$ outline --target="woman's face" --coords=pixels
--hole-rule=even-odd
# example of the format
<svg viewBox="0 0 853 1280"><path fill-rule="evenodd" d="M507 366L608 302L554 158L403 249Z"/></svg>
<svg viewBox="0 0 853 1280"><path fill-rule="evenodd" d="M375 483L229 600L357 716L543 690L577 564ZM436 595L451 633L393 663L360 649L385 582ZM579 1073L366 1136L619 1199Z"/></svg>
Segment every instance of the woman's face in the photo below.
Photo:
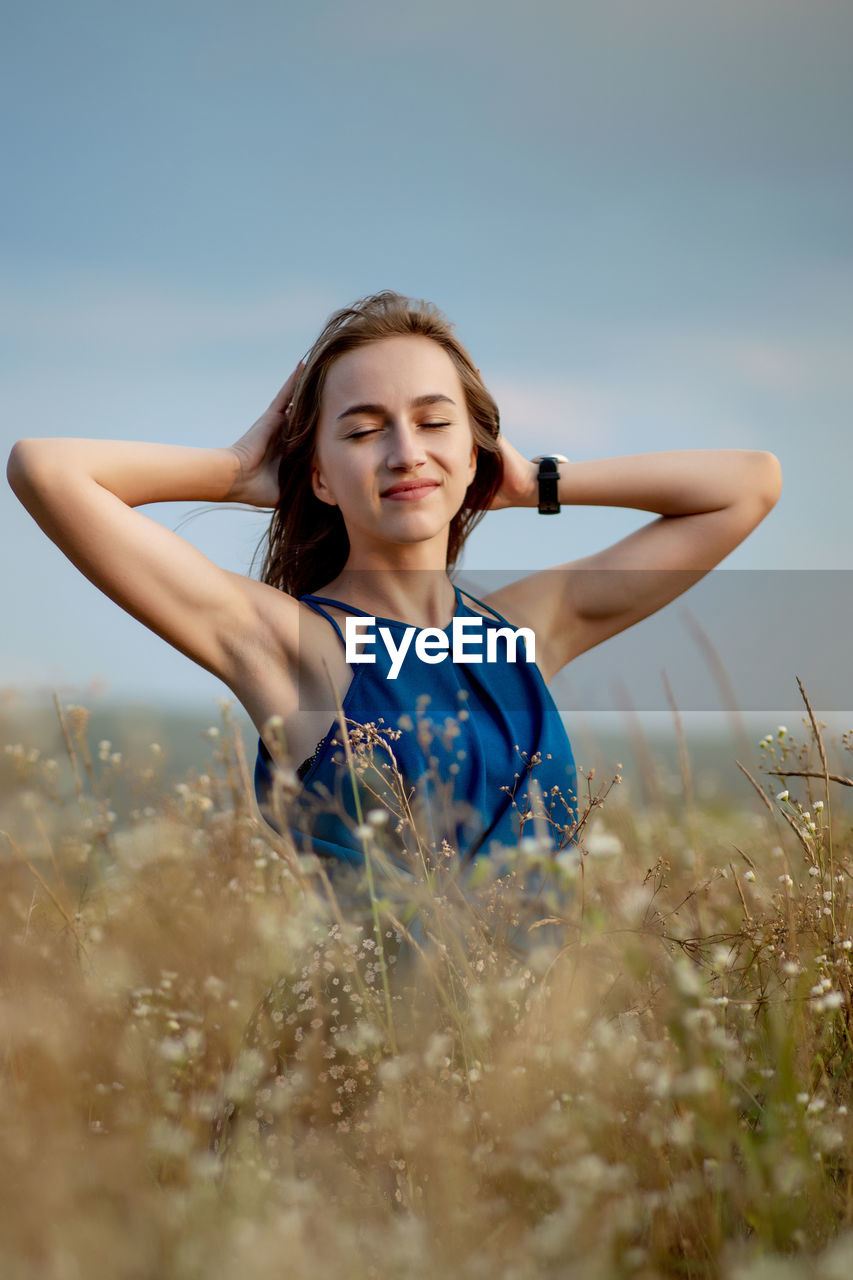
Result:
<svg viewBox="0 0 853 1280"><path fill-rule="evenodd" d="M379 340L338 358L328 371L323 393L312 470L312 486L318 499L340 508L352 545L359 539L400 542L420 542L435 538L445 541L450 522L459 510L476 470L476 450L461 381L451 358L439 344L426 337L406 335Z"/></svg>

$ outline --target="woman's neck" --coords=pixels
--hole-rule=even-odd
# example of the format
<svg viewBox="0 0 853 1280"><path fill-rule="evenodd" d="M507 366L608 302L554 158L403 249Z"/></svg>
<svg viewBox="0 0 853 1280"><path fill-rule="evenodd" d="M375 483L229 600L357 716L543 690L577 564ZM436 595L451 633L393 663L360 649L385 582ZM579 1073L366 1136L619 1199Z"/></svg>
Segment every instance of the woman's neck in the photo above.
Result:
<svg viewBox="0 0 853 1280"><path fill-rule="evenodd" d="M446 569L399 569L386 566L380 569L355 569L348 562L338 577L315 593L337 599L375 616L396 619L421 628L432 627L445 628L455 614L456 606L455 592Z"/></svg>
<svg viewBox="0 0 853 1280"><path fill-rule="evenodd" d="M350 534L350 549L345 565L335 579L318 592L340 600L375 616L396 619L418 627L446 627L456 611L455 593L446 568L449 529L444 529L442 534L419 542L397 543L363 541Z"/></svg>

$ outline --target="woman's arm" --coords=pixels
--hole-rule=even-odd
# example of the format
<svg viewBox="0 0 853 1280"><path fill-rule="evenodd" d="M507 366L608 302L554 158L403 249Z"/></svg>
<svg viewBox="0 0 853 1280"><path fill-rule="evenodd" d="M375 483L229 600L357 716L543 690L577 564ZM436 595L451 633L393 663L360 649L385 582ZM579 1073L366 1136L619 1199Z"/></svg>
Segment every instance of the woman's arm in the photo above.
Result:
<svg viewBox="0 0 853 1280"><path fill-rule="evenodd" d="M239 473L239 460L231 448L198 448L175 445L114 440L62 438L30 438L17 441L10 455L7 473L12 488L34 482L39 485L84 475L131 507L164 501L226 501Z"/></svg>
<svg viewBox="0 0 853 1280"><path fill-rule="evenodd" d="M682 450L560 464L559 496L560 504L622 506L658 512L660 517L598 553L529 576L490 596L488 600L520 625L532 625L537 637L537 657L546 679L577 656L660 609L700 579L748 536L777 502L782 487L781 466L773 453L748 450ZM537 506L536 467L506 443L510 458L502 505Z"/></svg>
<svg viewBox="0 0 853 1280"><path fill-rule="evenodd" d="M265 415L234 447L208 449L149 443L72 439L23 439L13 447L6 470L11 487L41 528L86 577L128 612L195 661L232 686L246 652L261 642L265 625L261 597L273 589L222 569L186 540L133 508L165 500L274 502L278 485L269 481L275 465L269 448L295 380L293 375Z"/></svg>
<svg viewBox="0 0 853 1280"><path fill-rule="evenodd" d="M722 508L741 498L762 490L773 494L772 508L782 489L781 466L772 452L737 450L683 450L632 455L573 463L559 463L558 497L561 505L589 505L620 506L651 511L667 516L694 514ZM524 457L503 438L505 482L493 503L493 509L510 506L538 507L537 465Z"/></svg>

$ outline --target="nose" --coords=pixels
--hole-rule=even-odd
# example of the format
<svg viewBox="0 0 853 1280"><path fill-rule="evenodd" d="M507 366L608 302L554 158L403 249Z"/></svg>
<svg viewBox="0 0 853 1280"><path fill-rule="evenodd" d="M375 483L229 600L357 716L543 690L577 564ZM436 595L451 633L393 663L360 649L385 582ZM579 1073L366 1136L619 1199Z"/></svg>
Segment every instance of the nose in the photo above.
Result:
<svg viewBox="0 0 853 1280"><path fill-rule="evenodd" d="M415 428L403 422L398 421L394 425L388 437L389 447L386 461L389 468L393 470L411 471L423 464L426 458L423 442Z"/></svg>

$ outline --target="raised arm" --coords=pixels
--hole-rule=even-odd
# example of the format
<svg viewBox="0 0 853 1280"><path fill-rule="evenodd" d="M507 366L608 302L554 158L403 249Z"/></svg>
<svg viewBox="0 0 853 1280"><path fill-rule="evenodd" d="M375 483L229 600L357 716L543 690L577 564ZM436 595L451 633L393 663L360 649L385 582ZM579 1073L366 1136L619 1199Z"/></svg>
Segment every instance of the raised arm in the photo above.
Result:
<svg viewBox="0 0 853 1280"><path fill-rule="evenodd" d="M488 600L521 625L532 625L537 637L537 658L546 680L575 657L662 608L704 576L748 536L775 505L782 488L781 466L773 453L750 450L682 450L561 464L558 491L560 504L620 506L658 512L659 518L597 553L531 575L491 595ZM536 468L506 442L505 483L497 505L538 506ZM551 521L548 528L557 530L559 517L535 516L531 518Z"/></svg>
<svg viewBox="0 0 853 1280"><path fill-rule="evenodd" d="M6 473L12 489L42 529L84 575L115 602L179 650L232 686L248 646L258 643L263 626L260 597L273 589L220 568L184 539L134 508L163 501L245 501L271 506L278 487L271 484L272 462L262 465L296 379L294 374L256 425L232 448L200 448L136 442L74 439L24 439L15 443Z"/></svg>

